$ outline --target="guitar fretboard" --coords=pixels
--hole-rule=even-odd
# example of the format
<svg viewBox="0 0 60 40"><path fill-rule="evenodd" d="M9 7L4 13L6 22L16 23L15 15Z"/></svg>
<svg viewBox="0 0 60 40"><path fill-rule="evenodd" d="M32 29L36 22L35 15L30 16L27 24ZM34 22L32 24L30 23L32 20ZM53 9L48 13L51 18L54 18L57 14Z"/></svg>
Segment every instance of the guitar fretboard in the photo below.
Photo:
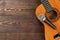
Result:
<svg viewBox="0 0 60 40"><path fill-rule="evenodd" d="M41 2L44 6L47 12L50 12L52 9L53 11L53 9L49 3L48 0L41 0Z"/></svg>

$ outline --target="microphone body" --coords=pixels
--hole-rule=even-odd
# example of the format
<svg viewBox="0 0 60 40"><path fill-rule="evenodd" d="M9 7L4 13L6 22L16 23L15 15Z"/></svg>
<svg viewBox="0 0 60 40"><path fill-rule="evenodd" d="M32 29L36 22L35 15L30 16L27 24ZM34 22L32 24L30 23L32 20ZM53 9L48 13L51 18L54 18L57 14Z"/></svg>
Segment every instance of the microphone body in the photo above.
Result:
<svg viewBox="0 0 60 40"><path fill-rule="evenodd" d="M40 14L38 17L39 20L44 22L54 29L56 29L56 26L49 21L45 16L46 15Z"/></svg>

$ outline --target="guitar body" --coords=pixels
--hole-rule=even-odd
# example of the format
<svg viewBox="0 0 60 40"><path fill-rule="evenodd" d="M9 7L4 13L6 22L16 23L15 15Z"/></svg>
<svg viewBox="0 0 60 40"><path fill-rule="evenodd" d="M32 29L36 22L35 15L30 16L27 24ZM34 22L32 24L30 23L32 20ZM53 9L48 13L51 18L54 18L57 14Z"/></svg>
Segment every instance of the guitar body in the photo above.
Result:
<svg viewBox="0 0 60 40"><path fill-rule="evenodd" d="M56 30L55 30L48 25L46 23L41 21L44 24L45 40L60 40L60 37L56 37L55 39L54 36L60 33L60 1L59 0L48 0L49 3L50 3L50 4L54 10L55 10L57 13L56 15L53 15L53 16L56 16L55 19L50 19L49 16L47 14L46 10L43 4L41 4L36 8L36 16L39 21L39 19L38 17L40 14L44 14L48 20L52 22L52 24L54 24L56 26ZM57 16L56 15L57 15Z"/></svg>

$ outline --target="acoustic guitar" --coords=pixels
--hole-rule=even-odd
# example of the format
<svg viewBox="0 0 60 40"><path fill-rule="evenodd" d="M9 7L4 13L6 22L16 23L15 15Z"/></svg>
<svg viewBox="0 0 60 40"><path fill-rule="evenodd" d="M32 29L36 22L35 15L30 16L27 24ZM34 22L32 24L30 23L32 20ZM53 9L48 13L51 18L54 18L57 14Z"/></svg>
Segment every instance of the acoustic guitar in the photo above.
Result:
<svg viewBox="0 0 60 40"><path fill-rule="evenodd" d="M41 3L36 9L36 16L39 21L43 23L44 27L45 36L45 40L60 40L60 0L40 0L41 2Z"/></svg>

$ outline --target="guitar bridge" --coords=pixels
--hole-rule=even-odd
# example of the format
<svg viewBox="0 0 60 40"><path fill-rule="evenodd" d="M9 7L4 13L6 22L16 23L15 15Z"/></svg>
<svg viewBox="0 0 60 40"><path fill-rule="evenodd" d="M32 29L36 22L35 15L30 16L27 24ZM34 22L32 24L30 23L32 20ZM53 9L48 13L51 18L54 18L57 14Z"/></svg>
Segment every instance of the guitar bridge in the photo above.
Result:
<svg viewBox="0 0 60 40"><path fill-rule="evenodd" d="M60 38L60 33L59 33L55 35L54 38L55 39L56 39Z"/></svg>

